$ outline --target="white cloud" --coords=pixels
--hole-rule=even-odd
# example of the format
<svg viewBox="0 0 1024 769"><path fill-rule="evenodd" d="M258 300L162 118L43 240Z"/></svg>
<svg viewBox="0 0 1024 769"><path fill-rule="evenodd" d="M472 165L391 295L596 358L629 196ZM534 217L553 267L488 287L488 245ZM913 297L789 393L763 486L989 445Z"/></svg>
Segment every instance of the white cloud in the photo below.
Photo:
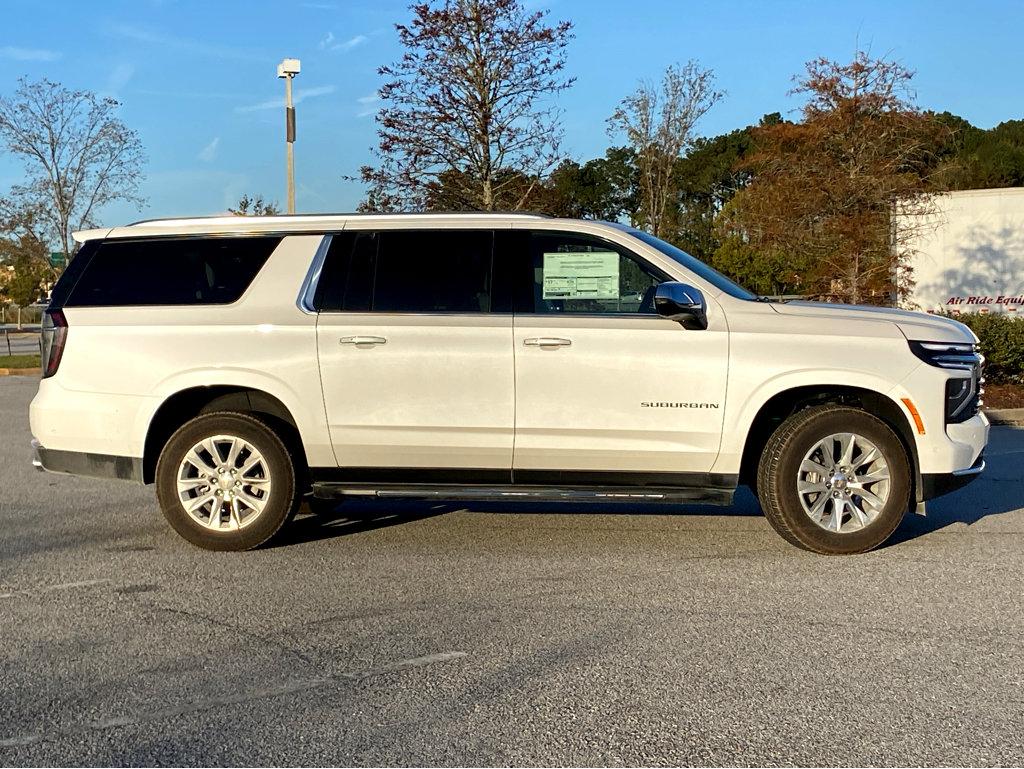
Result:
<svg viewBox="0 0 1024 769"><path fill-rule="evenodd" d="M334 44L331 46L331 50L339 50L345 52L349 51L362 44L368 41L367 35L359 34L343 42Z"/></svg>
<svg viewBox="0 0 1024 769"><path fill-rule="evenodd" d="M207 44L197 40L166 35L151 29L127 24L118 24L108 29L113 35L140 43L174 49L196 55L227 59L258 60L263 61L265 57L261 55L231 47Z"/></svg>
<svg viewBox="0 0 1024 769"><path fill-rule="evenodd" d="M338 41L332 31L328 31L328 33L318 42L318 50L325 50L347 52L367 42L370 38L365 34L359 34L345 41Z"/></svg>
<svg viewBox="0 0 1024 769"><path fill-rule="evenodd" d="M2 46L0 49L0 58L9 59L19 61L35 61L48 62L57 60L63 56L61 52L45 49L38 49L26 48L15 46Z"/></svg>
<svg viewBox="0 0 1024 769"><path fill-rule="evenodd" d="M128 63L120 63L111 71L102 90L103 93L115 96L124 88L133 76L135 72L135 65Z"/></svg>
<svg viewBox="0 0 1024 769"><path fill-rule="evenodd" d="M300 88L295 91L293 95L293 103L296 105L307 99L332 93L336 90L336 86L331 85L308 88ZM269 109L280 108L284 107L284 97L268 100L256 104L239 107L236 108L235 112L249 112Z"/></svg>
<svg viewBox="0 0 1024 769"><path fill-rule="evenodd" d="M357 98L357 102L361 107L357 113L357 117L366 117L375 114L382 99L379 95L375 93Z"/></svg>
<svg viewBox="0 0 1024 769"><path fill-rule="evenodd" d="M218 135L202 149L198 155L198 159L204 162L211 162L215 159L219 145L220 138Z"/></svg>

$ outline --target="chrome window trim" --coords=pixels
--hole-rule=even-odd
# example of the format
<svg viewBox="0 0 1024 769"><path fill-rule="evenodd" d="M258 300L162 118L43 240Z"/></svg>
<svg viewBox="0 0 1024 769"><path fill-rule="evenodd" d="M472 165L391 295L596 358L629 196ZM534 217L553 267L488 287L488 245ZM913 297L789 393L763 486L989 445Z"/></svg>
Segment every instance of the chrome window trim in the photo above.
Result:
<svg viewBox="0 0 1024 769"><path fill-rule="evenodd" d="M586 318L609 319L648 319L667 320L662 316L656 313L534 313L488 312L440 311L428 312L416 311L404 312L346 311L328 310L317 313L326 317L345 316L409 317L414 316L428 317L435 316L484 316L488 317L501 316L524 318Z"/></svg>
<svg viewBox="0 0 1024 769"><path fill-rule="evenodd" d="M350 317L447 317L457 316L462 317L514 317L512 312L489 312L442 311L426 312L420 311L400 312L357 311L329 310L318 313L326 317L337 317L341 316Z"/></svg>
<svg viewBox="0 0 1024 769"><path fill-rule="evenodd" d="M316 251L301 287L297 301L297 307L305 313L314 315L318 314L315 304L315 296L319 280L333 237L332 233L323 234L321 242Z"/></svg>

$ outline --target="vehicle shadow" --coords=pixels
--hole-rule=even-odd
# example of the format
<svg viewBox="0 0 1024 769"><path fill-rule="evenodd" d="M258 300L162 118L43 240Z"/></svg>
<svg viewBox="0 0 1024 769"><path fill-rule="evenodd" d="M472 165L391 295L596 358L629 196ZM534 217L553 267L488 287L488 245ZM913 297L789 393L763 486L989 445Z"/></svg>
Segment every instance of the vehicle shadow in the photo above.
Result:
<svg viewBox="0 0 1024 769"><path fill-rule="evenodd" d="M274 548L363 533L398 525L406 524L460 511L500 515L532 514L547 515L580 515L593 514L639 516L719 516L723 517L758 516L762 514L755 498L746 488L739 488L734 503L728 507L694 504L646 502L616 502L544 501L459 500L447 501L397 498L385 499L365 497L350 497L333 502L317 501L314 512L307 503L302 505L296 519L267 546Z"/></svg>
<svg viewBox="0 0 1024 769"><path fill-rule="evenodd" d="M727 507L692 504L662 503L550 501L447 501L397 498L389 499L350 497L333 503L319 503L314 514L305 504L296 519L268 547L281 547L358 534L428 519L459 511L503 515L523 514L564 515L594 514L636 516L700 516L730 518L763 515L756 498L745 486L737 490L733 504ZM984 518L1024 508L1024 429L1002 427L993 430L986 454L987 470L967 487L929 502L927 516L908 514L884 547L897 545L958 524L972 525Z"/></svg>
<svg viewBox="0 0 1024 769"><path fill-rule="evenodd" d="M970 526L987 517L1024 509L1024 429L1011 427L999 427L992 430L989 444L985 451L986 469L975 481L957 491L927 502L927 515L907 515L885 546L892 546L959 524Z"/></svg>
<svg viewBox="0 0 1024 769"><path fill-rule="evenodd" d="M338 537L353 535L427 519L448 513L455 509L452 505L428 501L402 499L357 501L340 500L335 504L318 504L314 511L304 502L295 519L276 537L266 547L273 548L300 544Z"/></svg>

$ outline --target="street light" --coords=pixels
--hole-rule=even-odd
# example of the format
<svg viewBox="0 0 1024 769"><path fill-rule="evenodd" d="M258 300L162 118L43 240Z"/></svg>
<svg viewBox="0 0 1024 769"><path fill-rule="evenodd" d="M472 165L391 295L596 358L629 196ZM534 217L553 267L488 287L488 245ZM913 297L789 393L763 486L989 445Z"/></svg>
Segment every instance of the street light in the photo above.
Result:
<svg viewBox="0 0 1024 769"><path fill-rule="evenodd" d="M287 213L295 213L294 157L293 148L295 137L295 112L292 99L292 80L301 70L300 59L286 58L277 67L277 77L285 79L286 97L285 101L286 113L286 156L287 178Z"/></svg>

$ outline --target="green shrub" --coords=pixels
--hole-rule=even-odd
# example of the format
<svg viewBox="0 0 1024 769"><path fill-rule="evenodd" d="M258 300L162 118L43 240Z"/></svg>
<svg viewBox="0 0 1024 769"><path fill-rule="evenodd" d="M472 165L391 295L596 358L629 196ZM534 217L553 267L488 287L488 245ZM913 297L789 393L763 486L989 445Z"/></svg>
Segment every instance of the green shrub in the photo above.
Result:
<svg viewBox="0 0 1024 769"><path fill-rule="evenodd" d="M986 358L986 380L994 384L1024 383L1024 318L1000 313L996 314L962 313L954 318L970 327L980 339L982 352Z"/></svg>

